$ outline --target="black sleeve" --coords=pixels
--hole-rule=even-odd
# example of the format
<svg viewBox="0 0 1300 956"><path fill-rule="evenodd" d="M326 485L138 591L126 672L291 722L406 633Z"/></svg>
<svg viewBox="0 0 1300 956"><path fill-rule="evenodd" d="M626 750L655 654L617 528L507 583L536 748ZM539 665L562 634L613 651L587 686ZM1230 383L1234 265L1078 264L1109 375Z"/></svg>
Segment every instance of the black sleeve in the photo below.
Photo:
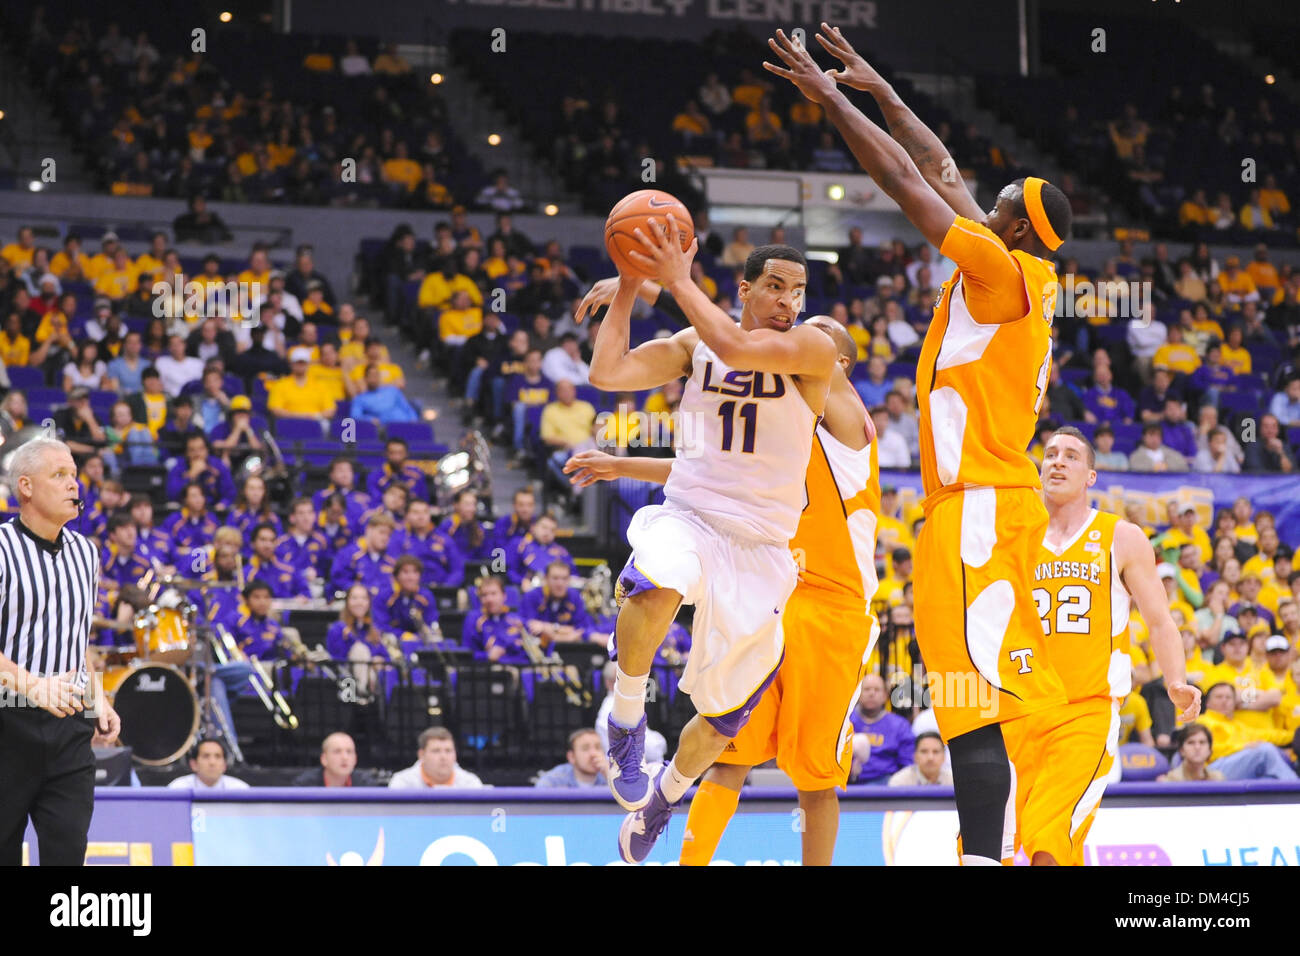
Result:
<svg viewBox="0 0 1300 956"><path fill-rule="evenodd" d="M676 302L674 298L668 290L662 289L654 304L655 308L667 314L685 326L690 324L689 320L684 312Z"/></svg>

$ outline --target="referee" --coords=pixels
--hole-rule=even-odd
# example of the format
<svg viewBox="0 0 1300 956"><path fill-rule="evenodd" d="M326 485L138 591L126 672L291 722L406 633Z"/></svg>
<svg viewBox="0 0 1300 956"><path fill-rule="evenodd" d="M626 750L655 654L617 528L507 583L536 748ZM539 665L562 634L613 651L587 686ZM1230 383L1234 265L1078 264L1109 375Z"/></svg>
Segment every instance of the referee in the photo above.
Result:
<svg viewBox="0 0 1300 956"><path fill-rule="evenodd" d="M104 700L95 709L86 657L100 567L99 549L91 540L65 527L80 511L77 469L67 444L40 436L20 446L11 459L9 480L19 506L18 517L0 527L0 865L21 865L23 838L29 816L38 838L41 865L83 866L94 799L95 766L91 743L115 739L121 726L117 715Z"/></svg>

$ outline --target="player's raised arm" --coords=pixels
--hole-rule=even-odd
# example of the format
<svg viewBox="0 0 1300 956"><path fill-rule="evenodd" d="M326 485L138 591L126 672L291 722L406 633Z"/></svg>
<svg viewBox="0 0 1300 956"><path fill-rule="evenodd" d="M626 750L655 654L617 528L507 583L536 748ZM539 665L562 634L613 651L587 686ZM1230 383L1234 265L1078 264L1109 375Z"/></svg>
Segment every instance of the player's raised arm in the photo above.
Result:
<svg viewBox="0 0 1300 956"><path fill-rule="evenodd" d="M630 313L643 281L640 277L620 278L619 286L594 344L589 379L593 386L608 391L633 391L659 387L690 372L691 352L684 338L694 335L687 329L667 339L653 339L630 350Z"/></svg>
<svg viewBox="0 0 1300 956"><path fill-rule="evenodd" d="M769 46L785 64L785 68L764 61L765 69L792 82L809 100L822 106L865 171L896 202L907 217L933 246L940 247L956 217L953 208L933 190L902 147L851 104L828 73L821 70L806 49L791 40L779 29L775 38L769 39Z"/></svg>
<svg viewBox="0 0 1300 956"><path fill-rule="evenodd" d="M698 246L698 239L684 254L675 239L679 229L670 214L666 220L652 219L650 234L638 228L635 232L642 242L644 252L633 250L626 254L653 271L684 312L701 339L726 365L738 369L829 378L837 356L834 344L823 334L801 326L786 332L769 329L745 330L713 303L690 278L690 265ZM792 324L799 310L796 302L802 298L802 289L790 288L790 320ZM779 276L772 281L785 282Z"/></svg>
<svg viewBox="0 0 1300 956"><path fill-rule="evenodd" d="M891 136L905 151L923 177L956 214L979 221L984 215L959 174L955 162L946 148L938 138L901 99L891 85L853 48L838 28L823 22L816 38L824 48L844 64L842 68L829 74L835 80L854 89L870 93L881 109Z"/></svg>
<svg viewBox="0 0 1300 956"><path fill-rule="evenodd" d="M1114 535L1115 554L1121 578L1148 627L1151 646L1164 678L1168 694L1184 722L1194 720L1200 713L1201 691L1186 682L1185 660L1180 633L1170 614L1164 589L1158 576L1150 542L1137 526L1127 521L1121 521L1116 524Z"/></svg>

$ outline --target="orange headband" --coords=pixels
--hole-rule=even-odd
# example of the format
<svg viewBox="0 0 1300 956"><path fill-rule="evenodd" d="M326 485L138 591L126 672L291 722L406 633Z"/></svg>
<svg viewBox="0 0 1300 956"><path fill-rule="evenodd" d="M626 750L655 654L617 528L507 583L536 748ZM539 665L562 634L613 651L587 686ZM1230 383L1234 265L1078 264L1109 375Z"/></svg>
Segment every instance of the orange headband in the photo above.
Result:
<svg viewBox="0 0 1300 956"><path fill-rule="evenodd" d="M1043 178L1029 177L1025 182L1023 189L1024 202L1031 222L1040 238L1050 251L1054 251L1062 245L1063 241L1054 231L1046 214L1042 201L1042 189L1046 182Z"/></svg>

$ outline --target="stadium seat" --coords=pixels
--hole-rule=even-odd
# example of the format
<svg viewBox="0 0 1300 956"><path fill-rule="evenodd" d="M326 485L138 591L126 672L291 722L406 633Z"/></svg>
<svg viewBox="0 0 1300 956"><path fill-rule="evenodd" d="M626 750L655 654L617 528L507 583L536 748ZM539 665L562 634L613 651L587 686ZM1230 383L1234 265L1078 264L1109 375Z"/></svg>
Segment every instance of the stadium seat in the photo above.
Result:
<svg viewBox="0 0 1300 956"><path fill-rule="evenodd" d="M67 396L62 388L42 387L32 387L27 390L26 398L30 406L53 406L66 404Z"/></svg>
<svg viewBox="0 0 1300 956"><path fill-rule="evenodd" d="M1169 762L1161 752L1142 743L1127 743L1120 746L1120 758L1122 770L1122 778L1124 782L1153 780L1170 769Z"/></svg>
<svg viewBox="0 0 1300 956"><path fill-rule="evenodd" d="M386 429L387 438L401 438L409 443L422 442L429 443L435 440L434 426L431 422L423 421L413 422L394 422L389 424Z"/></svg>
<svg viewBox="0 0 1300 956"><path fill-rule="evenodd" d="M13 389L29 390L34 388L38 389L46 387L42 369L28 366L11 366L6 369ZM29 393L28 398L30 404L31 398Z"/></svg>
<svg viewBox="0 0 1300 956"><path fill-rule="evenodd" d="M312 419L287 417L275 420L275 437L280 440L290 442L294 441L319 440L323 437L320 424Z"/></svg>

